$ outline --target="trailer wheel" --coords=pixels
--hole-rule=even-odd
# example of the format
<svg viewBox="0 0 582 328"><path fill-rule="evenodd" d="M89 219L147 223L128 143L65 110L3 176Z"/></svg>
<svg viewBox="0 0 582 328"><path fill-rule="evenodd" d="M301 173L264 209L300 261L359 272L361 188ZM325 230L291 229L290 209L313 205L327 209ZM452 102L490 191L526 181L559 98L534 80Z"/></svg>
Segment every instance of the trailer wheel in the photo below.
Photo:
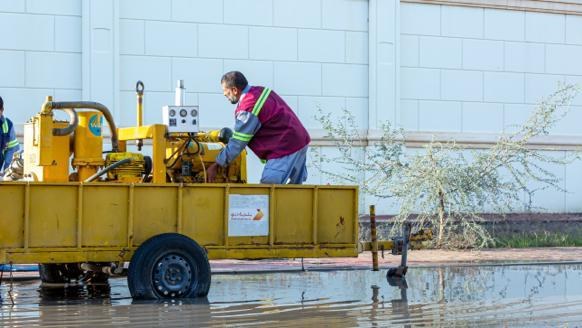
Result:
<svg viewBox="0 0 582 328"><path fill-rule="evenodd" d="M174 233L168 233L155 236L147 240L137 249L130 262L128 272L128 287L133 298L140 299L185 298L205 297L208 293L211 281L211 274L210 265L205 250L194 241L186 236Z"/></svg>
<svg viewBox="0 0 582 328"><path fill-rule="evenodd" d="M80 263L69 263L55 264L49 263L51 264L39 264L39 275L43 283L69 283L75 281L75 282L90 283L107 283L109 276L108 274L101 272L86 271L82 269ZM100 263L106 265L109 263Z"/></svg>
<svg viewBox="0 0 582 328"><path fill-rule="evenodd" d="M63 264L54 264L39 264L39 274L40 278L43 283L64 283L68 282L65 273L66 269Z"/></svg>

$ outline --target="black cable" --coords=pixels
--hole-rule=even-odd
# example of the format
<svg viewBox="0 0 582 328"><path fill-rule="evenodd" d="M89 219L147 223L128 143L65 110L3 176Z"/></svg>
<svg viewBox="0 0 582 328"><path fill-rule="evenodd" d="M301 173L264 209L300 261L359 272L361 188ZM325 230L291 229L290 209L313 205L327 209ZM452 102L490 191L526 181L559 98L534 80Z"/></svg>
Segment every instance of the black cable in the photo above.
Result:
<svg viewBox="0 0 582 328"><path fill-rule="evenodd" d="M96 179L100 176L107 172L124 164L129 163L133 160L130 158L126 158L112 164L109 166L104 168L85 180L83 181L86 182L91 182Z"/></svg>
<svg viewBox="0 0 582 328"><path fill-rule="evenodd" d="M172 168L177 162L180 157L187 148L188 145L190 141L190 139L188 139L181 145L177 148L175 152L170 155L170 157L168 157L168 160L172 158L179 152L181 152L180 153L172 163L173 164L167 165L166 164L166 168Z"/></svg>

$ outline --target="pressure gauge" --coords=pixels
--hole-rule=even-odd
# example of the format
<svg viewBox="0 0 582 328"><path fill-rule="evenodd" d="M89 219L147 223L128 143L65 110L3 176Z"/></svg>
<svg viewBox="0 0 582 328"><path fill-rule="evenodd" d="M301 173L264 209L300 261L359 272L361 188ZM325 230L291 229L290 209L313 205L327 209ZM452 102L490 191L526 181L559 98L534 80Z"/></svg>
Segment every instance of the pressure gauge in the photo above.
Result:
<svg viewBox="0 0 582 328"><path fill-rule="evenodd" d="M186 109L181 109L180 112L180 116L182 117L186 117L188 113Z"/></svg>
<svg viewBox="0 0 582 328"><path fill-rule="evenodd" d="M198 115L198 111L196 109L192 109L191 111L191 115L192 117L196 117Z"/></svg>
<svg viewBox="0 0 582 328"><path fill-rule="evenodd" d="M174 109L170 109L169 111L169 115L170 117L174 117L176 115L176 111Z"/></svg>

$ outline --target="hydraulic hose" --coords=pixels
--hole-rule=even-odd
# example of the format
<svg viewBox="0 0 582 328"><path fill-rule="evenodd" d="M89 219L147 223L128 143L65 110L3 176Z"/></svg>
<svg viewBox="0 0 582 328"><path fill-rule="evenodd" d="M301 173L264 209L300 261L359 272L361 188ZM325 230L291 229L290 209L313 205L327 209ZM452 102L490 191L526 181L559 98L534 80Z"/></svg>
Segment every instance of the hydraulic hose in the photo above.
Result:
<svg viewBox="0 0 582 328"><path fill-rule="evenodd" d="M113 152L119 151L119 145L116 125L108 108L102 104L97 102L82 101L64 102L53 102L51 97L47 97L47 101L42 105L41 114L49 114L54 109L59 109L67 112L71 117L71 124L65 128L59 129L54 129L60 131L53 131L53 135L66 135L72 133L76 127L76 124L73 128L73 120L78 123L78 118L76 117L76 112L72 109L93 109L101 112L104 116L109 126L111 134L112 148ZM75 118L73 119L69 110L75 113ZM65 133L63 134L54 134L56 133Z"/></svg>
<svg viewBox="0 0 582 328"><path fill-rule="evenodd" d="M56 136L64 136L69 135L74 132L78 125L78 116L75 110L74 110L70 108L64 108L60 109L62 110L68 114L70 118L70 121L68 126L64 128L53 128L53 135Z"/></svg>
<svg viewBox="0 0 582 328"><path fill-rule="evenodd" d="M120 166L131 162L133 160L130 158L126 158L124 159L116 162L104 168L88 178L83 182L91 182L98 178L100 176L106 173L111 170L116 168Z"/></svg>

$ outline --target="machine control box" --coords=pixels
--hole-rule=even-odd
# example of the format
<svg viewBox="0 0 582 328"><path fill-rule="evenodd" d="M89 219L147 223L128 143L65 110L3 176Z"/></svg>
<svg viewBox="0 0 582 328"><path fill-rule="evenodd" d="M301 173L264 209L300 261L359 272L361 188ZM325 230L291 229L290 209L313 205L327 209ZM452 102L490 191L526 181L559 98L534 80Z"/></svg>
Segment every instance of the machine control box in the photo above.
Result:
<svg viewBox="0 0 582 328"><path fill-rule="evenodd" d="M184 133L199 132L199 106L163 106L162 112L163 124L168 125L168 132L173 133L171 132Z"/></svg>

